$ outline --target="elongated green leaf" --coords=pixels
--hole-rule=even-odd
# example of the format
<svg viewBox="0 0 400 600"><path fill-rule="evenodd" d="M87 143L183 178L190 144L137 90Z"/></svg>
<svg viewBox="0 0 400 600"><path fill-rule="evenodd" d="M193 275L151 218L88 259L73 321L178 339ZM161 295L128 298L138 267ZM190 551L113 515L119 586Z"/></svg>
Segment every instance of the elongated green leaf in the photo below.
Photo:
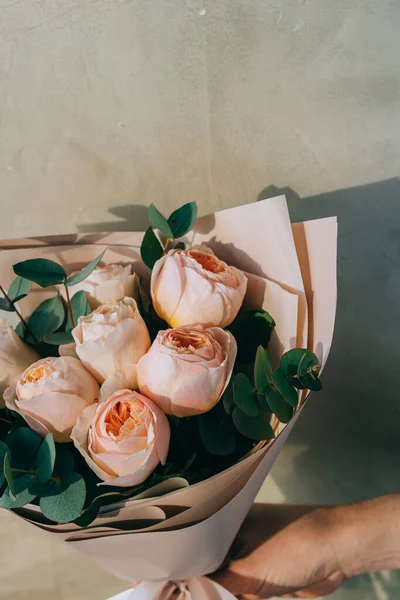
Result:
<svg viewBox="0 0 400 600"><path fill-rule="evenodd" d="M231 420L223 411L213 411L200 415L198 419L198 423L200 436L206 450L211 454L221 456L227 456L233 453L236 446L236 442L234 430Z"/></svg>
<svg viewBox="0 0 400 600"><path fill-rule="evenodd" d="M196 202L191 202L184 205L178 209L173 212L168 219L168 224L172 230L173 236L175 239L183 236L191 230L195 222L197 215L197 206Z"/></svg>
<svg viewBox="0 0 400 600"><path fill-rule="evenodd" d="M234 402L240 409L248 415L253 417L257 416L259 408L258 407L258 402L251 383L245 374L239 372L234 378L233 388L234 394Z"/></svg>
<svg viewBox="0 0 400 600"><path fill-rule="evenodd" d="M41 443L43 439L28 427L22 426L11 430L6 439L7 446L10 448L12 459L13 467L21 469L33 469L33 464Z"/></svg>
<svg viewBox="0 0 400 600"><path fill-rule="evenodd" d="M15 488L13 474L11 467L11 463L10 456L9 452L7 452L4 457L3 464L3 470L4 476L8 485L8 486L12 500L15 500Z"/></svg>
<svg viewBox="0 0 400 600"><path fill-rule="evenodd" d="M35 484L35 476L28 474L14 475L14 496L11 495L9 486L6 488L0 500L0 507L10 509L22 507L34 500L37 495L37 488Z"/></svg>
<svg viewBox="0 0 400 600"><path fill-rule="evenodd" d="M98 515L99 511L101 507L101 500L97 497L92 503L78 518L74 520L75 524L81 527L87 527L95 520Z"/></svg>
<svg viewBox="0 0 400 600"><path fill-rule="evenodd" d="M47 259L40 258L36 259L30 259L16 264L13 268L15 274L36 283L42 287L48 287L52 285L62 283L67 275L63 267L57 263Z"/></svg>
<svg viewBox="0 0 400 600"><path fill-rule="evenodd" d="M46 334L55 332L63 323L65 316L65 308L60 296L57 295L42 302L31 315L28 325L30 330L37 340L42 341Z"/></svg>
<svg viewBox="0 0 400 600"><path fill-rule="evenodd" d="M67 286L72 286L77 284L84 280L89 276L99 263L105 254L106 250L104 250L101 254L94 259L79 272L73 275L67 279L64 283Z"/></svg>
<svg viewBox="0 0 400 600"><path fill-rule="evenodd" d="M283 398L278 392L271 387L269 387L265 392L268 403L272 411L282 423L287 423L291 418L293 414L293 409Z"/></svg>
<svg viewBox="0 0 400 600"><path fill-rule="evenodd" d="M55 333L45 334L43 339L47 343L51 345L59 345L73 343L74 339L71 333L65 332L57 332Z"/></svg>
<svg viewBox="0 0 400 600"><path fill-rule="evenodd" d="M35 467L37 474L38 481L42 484L47 482L51 477L53 473L56 455L56 450L52 434L50 432L44 439L40 447L35 460Z"/></svg>
<svg viewBox="0 0 400 600"><path fill-rule="evenodd" d="M16 302L20 300L28 295L30 291L32 286L32 282L22 277L18 276L12 282L8 291L8 296L12 302Z"/></svg>
<svg viewBox="0 0 400 600"><path fill-rule="evenodd" d="M287 403L293 407L297 406L298 400L298 393L291 383L286 377L281 369L276 369L273 374L273 381L277 389L283 398Z"/></svg>
<svg viewBox="0 0 400 600"><path fill-rule="evenodd" d="M15 312L15 308L12 303L11 303L5 298L0 298L0 310L3 310L9 312Z"/></svg>
<svg viewBox="0 0 400 600"><path fill-rule="evenodd" d="M82 290L74 294L74 295L71 299L71 308L73 315L75 326L78 324L78 320L80 316L85 316L89 315L92 311L89 305L85 292ZM67 315L66 331L69 332L73 329L69 313Z"/></svg>
<svg viewBox="0 0 400 600"><path fill-rule="evenodd" d="M142 259L145 264L151 269L152 269L156 261L162 257L163 253L163 249L160 243L151 227L149 227L146 232L143 239L140 250Z"/></svg>
<svg viewBox="0 0 400 600"><path fill-rule="evenodd" d="M54 485L49 485L46 491L42 496L40 500L40 507L43 515L54 522L63 523L67 523L73 521L78 518L84 507L86 496L86 487L84 479L77 473L72 472L66 475L61 483L51 482Z"/></svg>
<svg viewBox="0 0 400 600"><path fill-rule="evenodd" d="M233 412L233 421L236 427L241 434L255 441L259 441L271 439L275 437L271 426L269 422L270 418L269 414L262 411L255 417L252 417L243 412L238 406Z"/></svg>
<svg viewBox="0 0 400 600"><path fill-rule="evenodd" d="M0 475L0 489L1 489L5 481L5 476L3 467L5 458L9 452L9 448L8 447L4 442L0 441L0 468L1 466Z"/></svg>
<svg viewBox="0 0 400 600"><path fill-rule="evenodd" d="M260 345L257 350L256 357L254 372L255 376L255 384L257 389L259 393L264 394L267 389L272 381L272 367L270 359L267 350Z"/></svg>
<svg viewBox="0 0 400 600"><path fill-rule="evenodd" d="M148 214L150 223L154 228L158 229L166 236L173 239L173 233L167 221L157 208L156 208L154 204L150 204Z"/></svg>

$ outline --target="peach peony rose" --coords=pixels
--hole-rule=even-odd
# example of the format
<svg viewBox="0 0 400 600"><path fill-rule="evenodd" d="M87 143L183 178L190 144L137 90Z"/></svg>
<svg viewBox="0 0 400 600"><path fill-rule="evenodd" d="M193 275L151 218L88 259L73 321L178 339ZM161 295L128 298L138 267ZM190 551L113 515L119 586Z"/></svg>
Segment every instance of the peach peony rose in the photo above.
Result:
<svg viewBox="0 0 400 600"><path fill-rule="evenodd" d="M79 318L79 322L72 332L76 345L76 352L82 362L100 383L120 372L136 371L132 367L149 348L151 343L147 328L141 316L134 299L125 297L123 301L103 305L87 316ZM134 387L133 384L126 387Z"/></svg>
<svg viewBox="0 0 400 600"><path fill-rule="evenodd" d="M112 264L105 266L97 266L86 279L70 288L72 295L78 291L83 290L86 294L90 306L93 310L103 304L120 301L127 297L132 297L134 293L136 274L132 274L132 265L123 266L116 264Z"/></svg>
<svg viewBox="0 0 400 600"><path fill-rule="evenodd" d="M34 362L39 359L39 355L29 346L23 342L19 336L5 319L0 319L0 408L4 407L3 394L7 387L11 385L15 378L19 375L30 365Z"/></svg>
<svg viewBox="0 0 400 600"><path fill-rule="evenodd" d="M167 330L159 332L148 353L141 358L137 366L138 384L141 392L150 398L166 413L181 417L190 416L207 412L213 408L220 398L230 379L237 351L236 341L230 333L219 328L205 328L200 325Z"/></svg>
<svg viewBox="0 0 400 600"><path fill-rule="evenodd" d="M138 393L128 390L120 390L95 406L88 407L81 415L72 433L74 444L85 459L90 468L108 485L120 487L128 487L140 484L152 473L159 463L165 464L169 448L170 428L166 416L152 401Z"/></svg>
<svg viewBox="0 0 400 600"><path fill-rule="evenodd" d="M247 279L243 273L234 267L229 266L214 255L210 249L203 246L198 249L194 248L186 251L172 250L156 262L153 269L151 279L151 293L154 307L159 316L169 323L170 327L177 327L197 323L207 326L215 326L225 328L234 320L243 302L247 286Z"/></svg>
<svg viewBox="0 0 400 600"><path fill-rule="evenodd" d="M70 434L81 412L88 406L94 404L99 393L99 387L95 379L76 358L69 357L50 357L38 361L33 364L6 390L5 397L7 407L21 415L32 429L44 438L50 431L57 442L70 442Z"/></svg>

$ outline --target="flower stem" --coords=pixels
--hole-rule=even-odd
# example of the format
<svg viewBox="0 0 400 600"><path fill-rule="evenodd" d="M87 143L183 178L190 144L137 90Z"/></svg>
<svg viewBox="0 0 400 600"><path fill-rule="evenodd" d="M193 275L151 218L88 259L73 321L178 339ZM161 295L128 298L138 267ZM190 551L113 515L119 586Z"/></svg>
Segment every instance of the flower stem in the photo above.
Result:
<svg viewBox="0 0 400 600"><path fill-rule="evenodd" d="M38 344L39 343L37 339L29 328L29 327L26 321L16 306L10 299L8 295L0 283L0 290L4 296L7 301L14 307L15 311L21 322L36 344Z"/></svg>
<svg viewBox="0 0 400 600"><path fill-rule="evenodd" d="M5 422L3 423L11 424L11 421L7 419L0 417L0 422Z"/></svg>
<svg viewBox="0 0 400 600"><path fill-rule="evenodd" d="M65 289L66 293L67 303L69 316L70 318L72 328L75 328L75 323L72 310L71 304L69 291L68 286L64 284Z"/></svg>
<svg viewBox="0 0 400 600"><path fill-rule="evenodd" d="M15 473L22 474L28 474L36 476L37 475L37 471L28 470L15 468L11 468L11 471ZM51 478L50 476L50 480L55 481L59 483L61 478L52 476ZM0 472L2 472L5 470L2 468L0 468Z"/></svg>

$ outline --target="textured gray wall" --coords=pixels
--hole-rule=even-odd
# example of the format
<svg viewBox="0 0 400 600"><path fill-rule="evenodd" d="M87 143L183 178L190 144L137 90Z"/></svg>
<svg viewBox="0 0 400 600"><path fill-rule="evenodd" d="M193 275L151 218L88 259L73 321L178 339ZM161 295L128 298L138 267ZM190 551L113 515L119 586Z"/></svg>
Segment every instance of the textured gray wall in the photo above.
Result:
<svg viewBox="0 0 400 600"><path fill-rule="evenodd" d="M335 214L339 217L339 300L335 341L324 377L325 392L312 398L263 490L261 498L289 502L343 502L398 490L400 457L398 392L400 268L400 196L399 165L400 97L399 50L400 3L396 0L33 0L0 0L0 237L102 229L140 229L146 225L146 205L153 201L166 212L187 200L198 200L201 214L286 191L293 221ZM1 512L0 600L101 599L126 587L79 555ZM353 581L332 597L338 600L383 600L400 596L398 575L378 575Z"/></svg>

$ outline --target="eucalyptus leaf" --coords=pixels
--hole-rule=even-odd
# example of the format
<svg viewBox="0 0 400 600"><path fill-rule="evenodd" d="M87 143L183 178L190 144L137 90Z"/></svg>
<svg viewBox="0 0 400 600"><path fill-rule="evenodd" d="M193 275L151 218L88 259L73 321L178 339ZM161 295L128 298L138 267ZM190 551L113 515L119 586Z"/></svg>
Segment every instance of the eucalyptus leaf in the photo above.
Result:
<svg viewBox="0 0 400 600"><path fill-rule="evenodd" d="M255 395L252 384L245 374L240 373L234 376L233 390L234 392L234 402L240 409L248 415L253 417L257 416L259 409L256 395Z"/></svg>
<svg viewBox="0 0 400 600"><path fill-rule="evenodd" d="M203 414L198 417L198 422L200 437L207 452L214 455L223 456L227 456L233 453L236 446L235 433L232 424L231 419L226 415L224 411L214 410Z"/></svg>
<svg viewBox="0 0 400 600"><path fill-rule="evenodd" d="M19 508L33 501L37 495L37 489L35 483L35 476L30 474L22 474L14 477L14 497L11 495L9 487L6 488L0 500L0 507L3 508L10 509Z"/></svg>
<svg viewBox="0 0 400 600"><path fill-rule="evenodd" d="M100 498L96 498L84 512L76 519L72 522L77 525L81 527L87 527L97 518L99 511L101 507L101 502Z"/></svg>
<svg viewBox="0 0 400 600"><path fill-rule="evenodd" d="M195 222L197 215L197 207L196 202L189 202L173 212L168 219L168 224L171 228L174 239L179 238L183 236L191 230Z"/></svg>
<svg viewBox="0 0 400 600"><path fill-rule="evenodd" d="M74 321L76 327L79 317L89 315L92 311L88 302L87 297L84 291L80 290L74 294L72 298L70 303ZM68 311L66 326L65 328L67 332L71 332L73 328L70 317L69 313Z"/></svg>
<svg viewBox="0 0 400 600"><path fill-rule="evenodd" d="M257 399L259 406L263 411L271 414L271 409L267 401L265 394L257 394Z"/></svg>
<svg viewBox="0 0 400 600"><path fill-rule="evenodd" d="M32 314L28 322L29 328L32 333L38 341L42 341L45 335L56 331L63 323L65 316L65 308L60 296L58 295L51 298L44 300L35 310Z"/></svg>
<svg viewBox="0 0 400 600"><path fill-rule="evenodd" d="M32 282L22 277L17 276L11 284L7 294L12 302L16 302L22 299L28 295L30 291L32 286Z"/></svg>
<svg viewBox="0 0 400 600"><path fill-rule="evenodd" d="M293 414L293 409L283 398L276 390L269 386L265 393L268 403L272 411L282 423L287 423L291 418Z"/></svg>
<svg viewBox="0 0 400 600"><path fill-rule="evenodd" d="M53 333L45 334L43 339L47 344L54 345L60 345L72 343L74 339L71 333L65 332L55 332L57 333Z"/></svg>
<svg viewBox="0 0 400 600"><path fill-rule="evenodd" d="M160 230L165 236L169 238L173 238L173 233L170 226L165 218L155 206L153 203L149 207L148 215L151 225L155 228Z"/></svg>
<svg viewBox="0 0 400 600"><path fill-rule="evenodd" d="M243 412L240 408L236 407L233 412L233 422L240 433L246 437L256 441L268 440L274 438L274 433L269 421L270 421L270 416L267 412L260 411L256 417L252 417Z"/></svg>
<svg viewBox="0 0 400 600"><path fill-rule="evenodd" d="M269 313L260 309L256 310L241 311L233 322L228 328L235 338L237 342L238 350L237 361L240 363L253 363L255 359L257 349L260 344L263 348L267 348L272 333L275 327L275 322Z"/></svg>
<svg viewBox="0 0 400 600"><path fill-rule="evenodd" d="M3 467L5 458L8 454L9 453L9 449L7 445L4 442L0 441L0 468L1 466L0 473L0 489L1 489L5 481L5 476Z"/></svg>
<svg viewBox="0 0 400 600"><path fill-rule="evenodd" d="M14 305L5 298L0 298L0 310L3 310L9 312L15 312L15 308Z"/></svg>
<svg viewBox="0 0 400 600"><path fill-rule="evenodd" d="M255 364L254 368L255 382L256 387L259 393L264 394L270 385L272 381L272 367L270 359L267 350L260 345L257 350Z"/></svg>
<svg viewBox="0 0 400 600"><path fill-rule="evenodd" d="M12 464L14 468L27 469L33 468L33 464L42 441L41 437L26 426L18 427L11 430L6 439L6 442L11 452L12 460Z"/></svg>
<svg viewBox="0 0 400 600"><path fill-rule="evenodd" d="M56 455L56 450L53 436L50 432L43 440L36 457L35 462L35 467L39 483L43 484L50 480L53 473Z"/></svg>
<svg viewBox="0 0 400 600"><path fill-rule="evenodd" d="M293 386L290 380L288 380L282 370L279 368L274 371L273 376L273 381L278 391L287 403L293 407L296 407L298 402L298 392Z"/></svg>
<svg viewBox="0 0 400 600"><path fill-rule="evenodd" d="M156 261L160 259L163 255L163 249L159 241L151 227L149 227L144 235L140 250L142 259L145 264L151 269L152 269Z"/></svg>
<svg viewBox="0 0 400 600"><path fill-rule="evenodd" d="M73 445L62 443L58 443L60 444L56 444L56 456L54 468L53 472L54 476L62 478L74 470L75 464L75 459L73 454L69 446L74 447Z"/></svg>
<svg viewBox="0 0 400 600"><path fill-rule="evenodd" d="M89 263L79 272L69 277L64 283L65 286L73 286L83 281L89 276L99 263L103 257L106 251L106 248L104 251Z"/></svg>
<svg viewBox="0 0 400 600"><path fill-rule="evenodd" d="M222 397L222 400L224 408L227 413L227 414L231 414L233 411L235 407L234 397L233 392L233 378L232 378L227 387Z"/></svg>
<svg viewBox="0 0 400 600"><path fill-rule="evenodd" d="M10 453L6 452L3 462L3 470L4 476L8 485L10 495L11 499L15 501L15 488L13 474L11 466Z"/></svg>
<svg viewBox="0 0 400 600"><path fill-rule="evenodd" d="M321 366L318 359L314 353L305 349L292 349L284 354L281 358L279 366L280 370L291 380L292 385L299 389L309 389L314 391L318 391L323 388L318 377Z"/></svg>
<svg viewBox="0 0 400 600"><path fill-rule="evenodd" d="M73 521L78 518L84 507L86 496L86 486L83 477L77 473L73 472L68 474L62 479L60 483L54 482L49 482L46 492L42 496L40 500L40 507L44 516L53 521L59 523L67 523Z"/></svg>
<svg viewBox="0 0 400 600"><path fill-rule="evenodd" d="M67 275L63 267L54 261L42 258L30 259L16 264L13 267L15 274L36 283L42 287L48 287L55 284L59 284L63 282Z"/></svg>

